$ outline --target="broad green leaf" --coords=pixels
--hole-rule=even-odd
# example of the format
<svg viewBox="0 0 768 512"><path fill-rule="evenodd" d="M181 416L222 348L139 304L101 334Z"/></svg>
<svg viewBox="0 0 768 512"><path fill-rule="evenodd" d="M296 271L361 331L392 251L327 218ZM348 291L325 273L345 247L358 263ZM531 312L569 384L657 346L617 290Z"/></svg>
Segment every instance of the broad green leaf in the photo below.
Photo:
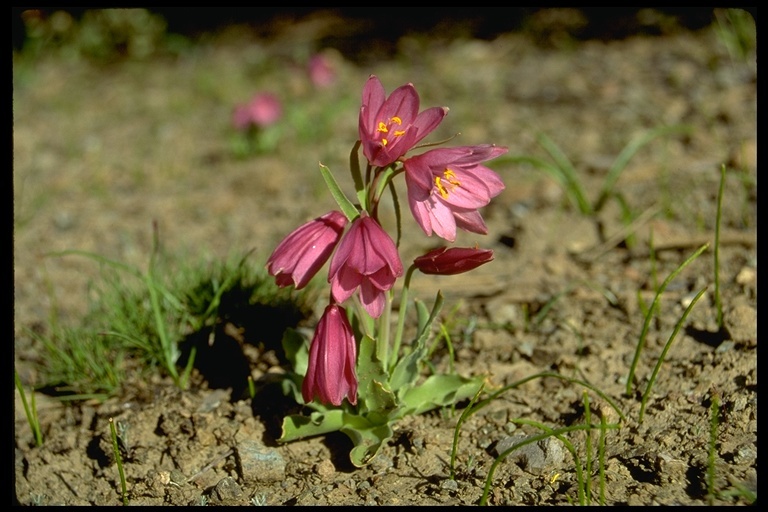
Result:
<svg viewBox="0 0 768 512"><path fill-rule="evenodd" d="M358 415L344 414L344 425L340 430L350 438L355 446L350 453L350 461L357 467L362 467L372 460L384 443L393 437L393 431L388 421L383 417L369 418Z"/></svg>
<svg viewBox="0 0 768 512"><path fill-rule="evenodd" d="M341 430L345 422L344 411L340 409L335 409L322 412L313 412L310 416L298 415L291 415L287 416L283 419L282 430L282 434L277 442L287 442L328 433Z"/></svg>
<svg viewBox="0 0 768 512"><path fill-rule="evenodd" d="M402 396L402 401L404 405L403 415L410 414L420 414L436 408L453 404L473 397L483 385L485 378L481 377L467 378L456 375L432 375L421 384L408 389Z"/></svg>
<svg viewBox="0 0 768 512"><path fill-rule="evenodd" d="M376 357L376 343L374 339L366 335L361 339L357 363L358 389L358 398L368 411L386 412L396 407L395 397L385 384L389 380L383 363Z"/></svg>
<svg viewBox="0 0 768 512"><path fill-rule="evenodd" d="M358 397L363 401L368 412L367 416L378 415L384 417L389 415L398 408L398 406L395 395L388 387L388 385L384 384L381 381L373 380L367 383L364 397Z"/></svg>

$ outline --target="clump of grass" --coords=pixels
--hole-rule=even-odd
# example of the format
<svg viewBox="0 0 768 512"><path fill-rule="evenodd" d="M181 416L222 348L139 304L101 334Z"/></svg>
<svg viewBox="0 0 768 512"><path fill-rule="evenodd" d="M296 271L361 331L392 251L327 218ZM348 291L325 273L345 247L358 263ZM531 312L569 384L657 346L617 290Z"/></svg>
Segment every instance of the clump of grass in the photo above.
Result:
<svg viewBox="0 0 768 512"><path fill-rule="evenodd" d="M756 49L756 22L752 15L746 10L733 8L717 9L714 11L715 17L715 32L720 40L723 44L734 62L742 62L746 61L752 57Z"/></svg>
<svg viewBox="0 0 768 512"><path fill-rule="evenodd" d="M307 316L314 292L312 286L300 292L278 288L262 268L249 259L250 255L231 257L222 262L192 262L181 257L171 257L160 251L157 236L147 271L92 253L71 250L53 254L58 257L79 256L95 261L101 268L100 278L91 288L94 300L87 314L76 327L52 325L52 334L45 336L34 334L47 351L43 371L47 387L68 399L96 398L102 400L118 393L129 371L144 373L161 372L169 376L180 389L187 389L196 354L194 343L185 359L181 357L180 343L193 333L209 330L215 337L215 325L234 316L246 316L248 307L257 304L298 310L297 316Z"/></svg>

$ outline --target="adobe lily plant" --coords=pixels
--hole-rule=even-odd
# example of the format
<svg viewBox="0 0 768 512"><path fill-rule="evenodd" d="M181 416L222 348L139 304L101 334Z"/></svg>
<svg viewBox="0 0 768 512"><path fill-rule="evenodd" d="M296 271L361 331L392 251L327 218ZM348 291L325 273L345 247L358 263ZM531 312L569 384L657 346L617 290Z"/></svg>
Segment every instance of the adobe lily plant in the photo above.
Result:
<svg viewBox="0 0 768 512"><path fill-rule="evenodd" d="M415 220L427 236L435 235L451 243L455 241L457 228L484 235L488 230L479 211L505 188L500 177L482 163L506 152L507 148L485 145L432 149L413 156L405 156L439 125L449 110L438 106L419 112L419 95L411 83L396 88L388 97L379 79L372 75L364 86L359 117L359 139L353 147L350 160L357 201L353 203L343 193L331 171L321 164L320 170L339 208L309 221L289 234L276 248L266 264L277 285L304 288L329 260L329 301L308 345L298 331L288 330L282 342L293 369L284 381L284 391L305 405L310 415L291 415L284 418L281 443L340 430L355 443L349 458L358 467L365 465L393 435L392 424L406 415L421 413L473 397L481 387L485 378L443 374L423 375L432 327L444 301L439 291L431 309L416 299L418 325L416 337L403 345L409 285L415 270L426 274L453 275L468 271L494 259L492 250L443 246L418 257L405 270L396 244L378 219L378 206L383 196L389 192L398 208L395 179L404 174L409 206ZM391 318L395 282L403 278L396 325ZM367 163L361 171L359 153L361 148ZM397 210L397 238L399 240L400 216Z"/></svg>

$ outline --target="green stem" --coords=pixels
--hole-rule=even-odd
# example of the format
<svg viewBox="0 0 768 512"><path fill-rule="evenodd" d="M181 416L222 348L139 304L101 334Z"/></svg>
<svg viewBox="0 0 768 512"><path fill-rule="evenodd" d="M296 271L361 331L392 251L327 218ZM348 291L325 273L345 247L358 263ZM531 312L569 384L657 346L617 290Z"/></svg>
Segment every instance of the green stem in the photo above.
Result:
<svg viewBox="0 0 768 512"><path fill-rule="evenodd" d="M402 289L398 315L398 323L394 340L392 356L392 360L389 365L390 373L394 368L397 362L398 355L402 340L403 333L408 302L408 294L411 277L416 268L414 265L411 265L406 272Z"/></svg>
<svg viewBox="0 0 768 512"><path fill-rule="evenodd" d="M121 493L123 504L127 506L129 503L127 493L125 475L117 440L117 436L113 418L109 418L109 422L113 449L118 469L121 486Z"/></svg>
<svg viewBox="0 0 768 512"><path fill-rule="evenodd" d="M376 345L377 357L385 367L388 359L390 323L393 295L392 290L389 290L386 295L386 304L383 312L379 320L379 326L376 341Z"/></svg>

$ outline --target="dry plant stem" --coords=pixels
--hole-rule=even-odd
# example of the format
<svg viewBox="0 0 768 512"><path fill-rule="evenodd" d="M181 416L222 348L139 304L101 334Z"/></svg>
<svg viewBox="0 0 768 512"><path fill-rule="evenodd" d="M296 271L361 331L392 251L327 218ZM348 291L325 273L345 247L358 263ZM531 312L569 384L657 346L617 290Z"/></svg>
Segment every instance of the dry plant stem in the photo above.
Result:
<svg viewBox="0 0 768 512"><path fill-rule="evenodd" d="M191 482L207 471L213 467L219 462L227 457L228 457L235 452L231 449L217 457L199 471L187 479Z"/></svg>
<svg viewBox="0 0 768 512"><path fill-rule="evenodd" d="M618 245L636 231L643 225L650 221L660 210L660 206L653 206L640 214L633 222L626 226L616 233L610 236L606 241L579 254L580 259L589 262L593 262L605 254Z"/></svg>

